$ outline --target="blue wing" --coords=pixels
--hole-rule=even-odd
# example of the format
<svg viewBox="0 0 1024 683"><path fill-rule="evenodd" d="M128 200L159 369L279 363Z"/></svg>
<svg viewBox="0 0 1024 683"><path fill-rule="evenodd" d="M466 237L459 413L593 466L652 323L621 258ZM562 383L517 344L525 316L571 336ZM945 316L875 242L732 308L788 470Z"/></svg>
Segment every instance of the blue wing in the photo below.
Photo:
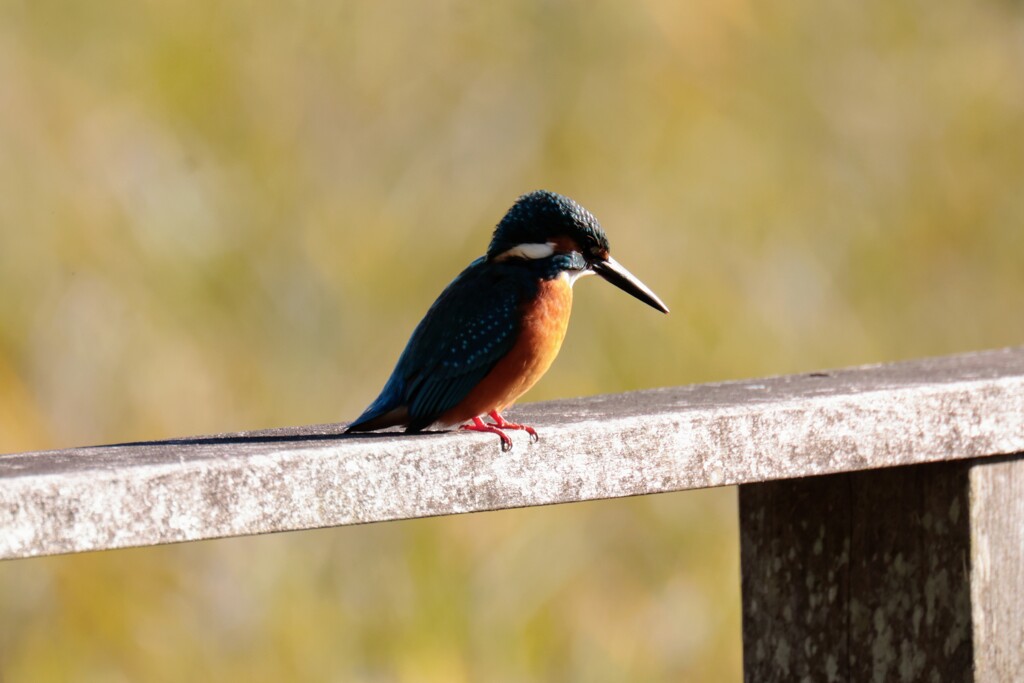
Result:
<svg viewBox="0 0 1024 683"><path fill-rule="evenodd" d="M488 263L481 257L468 266L439 296L415 330L381 394L348 429L354 431L368 431L395 425L406 425L408 431L418 431L428 426L449 410L459 404L513 346L519 331L519 323L516 309L521 301L536 294L536 280L503 263Z"/></svg>

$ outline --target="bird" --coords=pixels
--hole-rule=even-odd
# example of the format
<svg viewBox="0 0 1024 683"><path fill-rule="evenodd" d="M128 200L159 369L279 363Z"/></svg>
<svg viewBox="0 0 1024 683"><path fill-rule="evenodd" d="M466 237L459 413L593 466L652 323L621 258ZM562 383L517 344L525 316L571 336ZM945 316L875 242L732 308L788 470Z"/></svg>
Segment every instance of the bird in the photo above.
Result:
<svg viewBox="0 0 1024 683"><path fill-rule="evenodd" d="M545 189L520 196L494 229L486 254L473 261L445 288L416 327L379 396L347 427L346 432L374 431L397 426L412 434L428 428L460 426L465 430L497 434L503 453L512 449L512 441L505 430L524 430L535 443L539 438L533 426L506 421L501 414L536 383L549 368L561 348L570 316L573 284L580 277L595 274L662 313L670 310L649 288L611 257L608 238L595 216L571 198Z"/></svg>

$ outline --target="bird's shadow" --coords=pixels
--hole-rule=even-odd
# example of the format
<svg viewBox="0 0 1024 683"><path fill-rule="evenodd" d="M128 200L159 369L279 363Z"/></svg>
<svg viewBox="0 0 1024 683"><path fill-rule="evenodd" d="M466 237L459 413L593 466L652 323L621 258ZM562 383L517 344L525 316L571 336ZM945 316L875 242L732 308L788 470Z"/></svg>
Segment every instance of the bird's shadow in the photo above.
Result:
<svg viewBox="0 0 1024 683"><path fill-rule="evenodd" d="M343 432L284 434L245 434L204 436L148 441L141 441L111 444L116 447L169 446L233 445L268 443L294 443L301 442L358 440L420 436L430 436L451 433L451 430L427 430L411 433L396 430L384 432L359 432L353 433Z"/></svg>

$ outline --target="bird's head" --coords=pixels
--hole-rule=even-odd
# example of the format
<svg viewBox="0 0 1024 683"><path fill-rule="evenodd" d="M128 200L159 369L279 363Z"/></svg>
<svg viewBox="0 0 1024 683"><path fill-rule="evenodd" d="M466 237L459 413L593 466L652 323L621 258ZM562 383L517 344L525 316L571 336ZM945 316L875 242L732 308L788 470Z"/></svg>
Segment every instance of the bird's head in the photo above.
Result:
<svg viewBox="0 0 1024 683"><path fill-rule="evenodd" d="M549 191L539 190L520 197L497 225L487 252L487 260L494 261L557 259L564 273L572 280L582 275L597 274L609 282L660 311L668 314L668 308L651 290L611 257L608 239L596 218L573 199Z"/></svg>

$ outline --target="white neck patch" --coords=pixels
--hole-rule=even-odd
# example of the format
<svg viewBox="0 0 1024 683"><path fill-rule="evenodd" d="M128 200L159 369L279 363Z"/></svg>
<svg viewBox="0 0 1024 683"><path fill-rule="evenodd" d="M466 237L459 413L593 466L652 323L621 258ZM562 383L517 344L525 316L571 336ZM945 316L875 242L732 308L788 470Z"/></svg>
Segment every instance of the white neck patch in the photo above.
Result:
<svg viewBox="0 0 1024 683"><path fill-rule="evenodd" d="M583 270L571 271L563 271L559 274L559 278L565 280L571 288L577 278L595 274L593 270L588 269Z"/></svg>
<svg viewBox="0 0 1024 683"><path fill-rule="evenodd" d="M502 253L495 258L496 261L502 261L511 258L524 258L532 260L536 260L550 257L554 252L554 244L549 242L547 243L526 243L520 244Z"/></svg>

